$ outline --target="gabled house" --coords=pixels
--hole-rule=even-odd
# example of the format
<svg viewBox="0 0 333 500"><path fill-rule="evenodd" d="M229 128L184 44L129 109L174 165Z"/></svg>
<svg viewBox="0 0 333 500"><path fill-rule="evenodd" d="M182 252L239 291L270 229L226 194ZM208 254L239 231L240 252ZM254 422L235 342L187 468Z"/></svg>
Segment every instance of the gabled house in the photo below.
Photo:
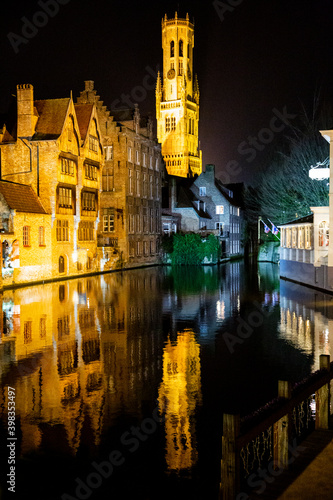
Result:
<svg viewBox="0 0 333 500"><path fill-rule="evenodd" d="M166 190L169 194L164 196L164 200L162 220L164 234L169 234L178 230L185 232L198 232L203 235L213 234L219 237L221 244L222 254L224 258L243 254L242 242L243 232L243 219L240 204L234 200L234 194L232 190L222 184L215 176L215 165L206 165L205 170L197 177L186 179L168 175ZM180 221L175 220L177 216L181 217Z"/></svg>
<svg viewBox="0 0 333 500"><path fill-rule="evenodd" d="M57 278L98 271L100 267L97 251L97 241L96 237L99 212L101 170L104 159L104 152L94 105L75 107L72 97L60 99L35 100L33 85L17 85L17 111L16 124L9 135L5 126L0 135L1 167L1 179L31 186L45 210L51 217L51 233L52 249L51 260L52 278ZM48 279L46 276L42 270L39 279Z"/></svg>

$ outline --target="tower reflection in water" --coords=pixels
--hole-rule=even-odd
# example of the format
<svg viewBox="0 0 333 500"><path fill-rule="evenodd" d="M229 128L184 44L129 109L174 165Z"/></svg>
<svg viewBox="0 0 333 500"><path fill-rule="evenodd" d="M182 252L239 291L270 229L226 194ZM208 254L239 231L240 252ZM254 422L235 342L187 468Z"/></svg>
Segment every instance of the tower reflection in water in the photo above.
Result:
<svg viewBox="0 0 333 500"><path fill-rule="evenodd" d="M177 333L177 340L171 341L169 337L163 350L163 376L158 398L160 412L165 416L166 462L169 471L181 471L192 468L197 462L198 455L196 443L196 411L202 402L201 389L200 349L192 330L185 330Z"/></svg>

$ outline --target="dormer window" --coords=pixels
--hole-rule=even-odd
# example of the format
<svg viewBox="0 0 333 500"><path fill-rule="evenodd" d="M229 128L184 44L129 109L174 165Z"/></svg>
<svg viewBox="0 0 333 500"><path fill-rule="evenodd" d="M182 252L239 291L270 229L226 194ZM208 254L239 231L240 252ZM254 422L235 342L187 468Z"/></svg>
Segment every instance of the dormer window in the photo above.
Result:
<svg viewBox="0 0 333 500"><path fill-rule="evenodd" d="M89 149L94 152L97 153L98 151L98 140L97 138L93 136L89 136Z"/></svg>

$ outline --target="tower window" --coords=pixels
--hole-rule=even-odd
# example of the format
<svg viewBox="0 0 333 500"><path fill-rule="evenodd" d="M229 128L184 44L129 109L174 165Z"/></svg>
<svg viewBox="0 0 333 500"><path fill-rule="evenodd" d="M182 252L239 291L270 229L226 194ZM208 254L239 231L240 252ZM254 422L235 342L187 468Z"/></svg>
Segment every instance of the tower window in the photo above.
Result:
<svg viewBox="0 0 333 500"><path fill-rule="evenodd" d="M179 75L183 75L183 61L181 60L179 60Z"/></svg>
<svg viewBox="0 0 333 500"><path fill-rule="evenodd" d="M165 119L165 128L166 132L170 132L170 118L168 115Z"/></svg>
<svg viewBox="0 0 333 500"><path fill-rule="evenodd" d="M187 44L187 58L190 58L190 46L191 45Z"/></svg>
<svg viewBox="0 0 333 500"><path fill-rule="evenodd" d="M170 44L170 57L174 57L174 41L172 40Z"/></svg>
<svg viewBox="0 0 333 500"><path fill-rule="evenodd" d="M179 57L183 57L183 42L181 39L179 42Z"/></svg>
<svg viewBox="0 0 333 500"><path fill-rule="evenodd" d="M175 131L176 129L176 119L173 115L171 118L171 131Z"/></svg>

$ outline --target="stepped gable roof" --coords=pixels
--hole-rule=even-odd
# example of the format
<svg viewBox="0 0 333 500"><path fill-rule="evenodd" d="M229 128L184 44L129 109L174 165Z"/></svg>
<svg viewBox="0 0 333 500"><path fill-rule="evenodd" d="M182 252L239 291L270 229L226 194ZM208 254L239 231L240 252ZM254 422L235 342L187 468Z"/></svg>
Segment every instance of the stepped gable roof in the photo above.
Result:
<svg viewBox="0 0 333 500"><path fill-rule="evenodd" d="M278 227L280 227L290 225L302 224L309 223L313 223L313 213L312 213L310 214L309 214L300 218L287 222L283 224L279 224Z"/></svg>
<svg viewBox="0 0 333 500"><path fill-rule="evenodd" d="M134 108L120 108L115 110L111 110L111 115L113 116L114 120L121 123L121 122L132 121L134 118Z"/></svg>
<svg viewBox="0 0 333 500"><path fill-rule="evenodd" d="M36 213L45 214L47 213L43 207L34 191L31 186L26 185L13 182L5 181L0 181L0 192L3 196L9 208L17 210L19 212Z"/></svg>
<svg viewBox="0 0 333 500"><path fill-rule="evenodd" d="M92 112L93 108L93 104L75 104L75 110L78 122L81 138L84 141L87 135L89 125Z"/></svg>
<svg viewBox="0 0 333 500"><path fill-rule="evenodd" d="M49 140L58 138L62 131L68 108L70 98L60 98L58 99L36 100L34 104L38 114L38 119L33 139Z"/></svg>

